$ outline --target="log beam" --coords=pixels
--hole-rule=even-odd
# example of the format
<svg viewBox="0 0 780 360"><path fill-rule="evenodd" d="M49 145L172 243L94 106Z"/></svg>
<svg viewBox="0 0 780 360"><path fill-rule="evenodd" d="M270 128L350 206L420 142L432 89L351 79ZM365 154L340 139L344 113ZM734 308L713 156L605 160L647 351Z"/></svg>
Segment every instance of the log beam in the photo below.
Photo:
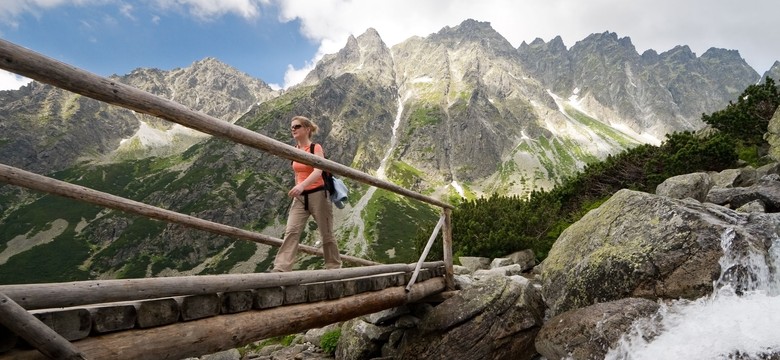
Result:
<svg viewBox="0 0 780 360"><path fill-rule="evenodd" d="M430 280L416 284L407 292L403 285L379 291L360 294L351 297L309 304L294 305L259 311L254 311L225 315L149 329L128 331L88 338L73 344L89 358L100 359L176 359L203 355L238 347L266 338L300 332L307 329L316 328L417 301L445 289L444 278L435 278ZM43 355L36 351L15 350L0 355L0 360L9 359L46 359Z"/></svg>
<svg viewBox="0 0 780 360"><path fill-rule="evenodd" d="M0 285L0 291L26 310L67 307L94 304L151 299L179 296L216 293L329 281L336 281L352 278L399 272L411 272L416 264L388 264L329 270L307 270L279 273L265 273L186 276L151 278L83 281L62 283ZM432 268L441 267L443 262L425 262L422 268Z"/></svg>

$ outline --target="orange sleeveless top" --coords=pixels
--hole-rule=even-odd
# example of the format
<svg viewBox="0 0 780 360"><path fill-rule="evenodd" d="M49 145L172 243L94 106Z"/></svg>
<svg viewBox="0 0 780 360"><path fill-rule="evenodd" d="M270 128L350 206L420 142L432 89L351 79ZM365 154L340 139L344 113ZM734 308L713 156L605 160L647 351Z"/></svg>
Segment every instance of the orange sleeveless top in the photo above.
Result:
<svg viewBox="0 0 780 360"><path fill-rule="evenodd" d="M292 163L292 167L295 173L295 180L296 184L300 184L302 182L313 172L315 168L311 166L293 161ZM315 181L303 190L310 190L314 189L318 187L324 186L324 182L322 177L318 177ZM319 150L322 151L322 148L320 144L316 144L314 149L315 153ZM304 149L308 152L309 150L308 148Z"/></svg>

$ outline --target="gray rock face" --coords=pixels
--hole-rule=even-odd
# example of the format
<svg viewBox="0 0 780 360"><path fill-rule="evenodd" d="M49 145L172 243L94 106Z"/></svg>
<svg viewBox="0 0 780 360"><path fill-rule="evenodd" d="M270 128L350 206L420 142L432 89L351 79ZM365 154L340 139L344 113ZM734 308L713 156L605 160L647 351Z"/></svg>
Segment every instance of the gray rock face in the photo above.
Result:
<svg viewBox="0 0 780 360"><path fill-rule="evenodd" d="M547 44L538 39L530 44L522 44L518 50L519 57L525 68L532 76L561 96L575 95L575 89L584 90L577 94L582 98L592 97L595 103L605 105L612 109L614 118L605 113L601 119L625 121L628 126L636 130L641 129L662 138L665 133L682 130L695 130L702 126L699 115L720 109L749 85L754 83L761 77L735 51L712 48L697 58L688 46L679 46L660 54L651 49L640 55L628 37L619 38L616 33L606 32L599 34L593 34L576 43L567 51L560 38L556 37Z"/></svg>
<svg viewBox="0 0 780 360"><path fill-rule="evenodd" d="M598 303L629 297L657 299L697 298L711 293L713 281L721 271L718 262L722 254L721 241L727 236L733 236L734 246L766 248L765 240L777 235L778 217L772 214L744 214L716 205L673 199L622 189L599 208L590 212L562 234L551 249L542 272L543 295L552 315Z"/></svg>
<svg viewBox="0 0 780 360"><path fill-rule="evenodd" d="M4 92L0 98L0 162L38 173L47 173L60 170L86 159L93 159L110 153L118 148L121 140L129 138L138 131L142 119L157 128L168 129L174 124L101 102L44 84L34 82L17 91ZM189 67L166 71L154 69L137 69L123 77L113 76L112 79L120 82L182 104L191 109L202 112L223 120L233 121L246 112L253 105L279 95L267 85L212 58L196 62Z"/></svg>
<svg viewBox="0 0 780 360"><path fill-rule="evenodd" d="M768 124L767 133L764 134L764 138L770 145L770 147L768 155L776 161L780 161L780 106L775 112Z"/></svg>
<svg viewBox="0 0 780 360"><path fill-rule="evenodd" d="M651 316L658 310L659 306L656 302L647 299L631 298L626 298L618 300L597 304L563 313L547 321L536 337L535 344L537 351L548 360L555 360L571 358L581 360L598 360L603 359L609 348L621 338L630 328L634 320Z"/></svg>
<svg viewBox="0 0 780 360"><path fill-rule="evenodd" d="M543 304L538 292L528 282L524 285L503 276L494 276L477 282L472 286L434 308L422 320L416 329L407 332L399 349L398 359L531 359L537 353L534 349L533 341L542 323L543 311Z"/></svg>

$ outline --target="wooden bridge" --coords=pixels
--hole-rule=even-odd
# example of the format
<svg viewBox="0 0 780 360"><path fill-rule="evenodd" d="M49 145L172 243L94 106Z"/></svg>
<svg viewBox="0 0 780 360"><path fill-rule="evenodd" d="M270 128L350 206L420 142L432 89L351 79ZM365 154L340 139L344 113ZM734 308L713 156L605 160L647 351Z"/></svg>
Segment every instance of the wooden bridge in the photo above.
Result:
<svg viewBox="0 0 780 360"><path fill-rule="evenodd" d="M0 39L0 68L91 98L170 121L287 159L303 163L442 208L441 218L416 264L381 264L342 254L342 260L360 266L335 270L309 270L284 273L234 274L16 285L0 285L0 359L176 359L212 353L241 346L270 337L295 333L414 302L443 299L453 289L451 205L401 187L332 161L318 157L252 131L189 109L180 104L76 68ZM0 181L105 207L218 234L279 247L281 239L189 216L0 164ZM444 260L435 262L424 261L439 231L443 232ZM322 249L301 245L299 251L322 256Z"/></svg>

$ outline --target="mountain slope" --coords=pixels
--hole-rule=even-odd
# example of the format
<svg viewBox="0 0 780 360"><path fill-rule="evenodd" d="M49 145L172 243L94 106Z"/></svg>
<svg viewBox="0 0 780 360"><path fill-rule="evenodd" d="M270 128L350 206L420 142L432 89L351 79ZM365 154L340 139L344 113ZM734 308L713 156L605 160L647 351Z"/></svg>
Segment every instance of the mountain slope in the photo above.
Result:
<svg viewBox="0 0 780 360"><path fill-rule="evenodd" d="M434 197L479 196L493 193L522 195L534 190L548 189L589 163L641 143L657 142L669 131L694 129L699 125L698 111L708 112L726 106L734 89L740 90L757 80L735 51L711 50L697 59L685 45L661 54L637 54L629 39L611 33L593 34L567 50L559 38L514 47L487 23L469 20L426 37L414 37L389 49L374 29L350 39L338 53L325 56L300 85L280 93L210 58L170 72L143 68L119 79L283 142L290 142L289 121L296 114L311 117L321 128L314 140L323 144L327 158ZM53 172L53 177L193 216L281 237L289 200L285 193L293 185L289 162L222 139L195 136L170 124L34 83L18 91L0 93L0 162L43 173ZM0 185L0 283L262 271L267 269L276 251L270 247L226 238ZM415 262L417 245L411 242L421 225L437 221L438 209L347 180L352 191L348 208L336 211L337 235L342 251L384 262ZM305 244L317 244L316 227L312 222L302 238ZM318 267L319 260L305 255L299 263L302 268Z"/></svg>

